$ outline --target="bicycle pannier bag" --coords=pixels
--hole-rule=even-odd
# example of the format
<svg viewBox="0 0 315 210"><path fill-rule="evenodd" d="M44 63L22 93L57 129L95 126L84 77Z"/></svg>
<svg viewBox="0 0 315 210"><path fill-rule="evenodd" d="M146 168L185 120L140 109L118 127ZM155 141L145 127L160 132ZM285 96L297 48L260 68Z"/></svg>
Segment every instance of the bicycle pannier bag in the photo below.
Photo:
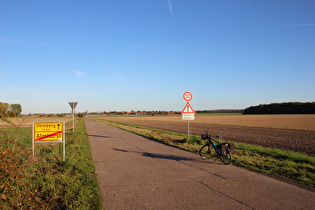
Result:
<svg viewBox="0 0 315 210"><path fill-rule="evenodd" d="M224 143L222 144L220 144L218 150L218 152L221 153L219 154L224 156L227 155L226 147Z"/></svg>
<svg viewBox="0 0 315 210"><path fill-rule="evenodd" d="M231 154L235 153L234 152L234 144L232 143L228 143L228 147L229 149Z"/></svg>

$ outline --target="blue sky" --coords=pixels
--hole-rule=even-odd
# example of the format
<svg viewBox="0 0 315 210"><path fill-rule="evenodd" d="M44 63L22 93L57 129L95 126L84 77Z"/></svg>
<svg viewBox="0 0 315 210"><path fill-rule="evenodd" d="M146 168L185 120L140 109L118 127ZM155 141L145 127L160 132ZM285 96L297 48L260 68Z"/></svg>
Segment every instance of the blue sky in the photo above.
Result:
<svg viewBox="0 0 315 210"><path fill-rule="evenodd" d="M92 111L168 110L182 110L185 104L183 93L188 90L194 95L190 103L194 110L225 109L240 109L255 105L279 102L310 102L315 100L315 1L311 0L94 0L27 0L0 0L0 102L21 103L24 114L70 112L69 101L78 101L77 112Z"/></svg>

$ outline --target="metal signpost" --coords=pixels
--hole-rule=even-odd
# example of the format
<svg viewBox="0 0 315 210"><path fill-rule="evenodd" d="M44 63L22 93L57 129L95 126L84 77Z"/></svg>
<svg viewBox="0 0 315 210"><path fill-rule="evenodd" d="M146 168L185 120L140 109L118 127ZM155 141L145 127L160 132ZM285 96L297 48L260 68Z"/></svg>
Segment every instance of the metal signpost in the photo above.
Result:
<svg viewBox="0 0 315 210"><path fill-rule="evenodd" d="M32 147L33 157L35 154L35 143L63 143L63 161L65 161L65 125L64 121L34 121L32 127Z"/></svg>
<svg viewBox="0 0 315 210"><path fill-rule="evenodd" d="M187 101L185 106L183 110L182 111L182 120L187 120L188 134L188 141L189 139L189 131L190 133L189 128L189 122L190 120L194 120L194 113L195 113L189 102L192 98L192 96L191 92L187 91L183 94L183 97L186 102Z"/></svg>
<svg viewBox="0 0 315 210"><path fill-rule="evenodd" d="M77 106L78 102L68 102L71 108L72 108L73 122L73 133L74 131L74 115L75 107Z"/></svg>

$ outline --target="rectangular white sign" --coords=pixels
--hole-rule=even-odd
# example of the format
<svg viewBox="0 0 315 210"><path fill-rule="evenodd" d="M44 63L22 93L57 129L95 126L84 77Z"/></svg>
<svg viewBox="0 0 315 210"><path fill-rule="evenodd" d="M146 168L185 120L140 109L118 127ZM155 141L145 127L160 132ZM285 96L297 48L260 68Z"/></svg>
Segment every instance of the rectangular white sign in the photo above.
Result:
<svg viewBox="0 0 315 210"><path fill-rule="evenodd" d="M182 112L182 120L194 120L194 113L183 114Z"/></svg>

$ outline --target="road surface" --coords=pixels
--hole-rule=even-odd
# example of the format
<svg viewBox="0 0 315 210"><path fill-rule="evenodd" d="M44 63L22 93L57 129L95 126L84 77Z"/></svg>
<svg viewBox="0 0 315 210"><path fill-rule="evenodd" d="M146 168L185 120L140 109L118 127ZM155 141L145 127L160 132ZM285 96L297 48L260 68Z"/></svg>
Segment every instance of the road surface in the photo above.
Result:
<svg viewBox="0 0 315 210"><path fill-rule="evenodd" d="M315 193L304 189L230 165L224 165L219 160L213 163L209 160L203 160L196 154L191 153L153 141L85 117L86 126L100 186L105 209L222 209L228 208L239 209L315 209Z"/></svg>

